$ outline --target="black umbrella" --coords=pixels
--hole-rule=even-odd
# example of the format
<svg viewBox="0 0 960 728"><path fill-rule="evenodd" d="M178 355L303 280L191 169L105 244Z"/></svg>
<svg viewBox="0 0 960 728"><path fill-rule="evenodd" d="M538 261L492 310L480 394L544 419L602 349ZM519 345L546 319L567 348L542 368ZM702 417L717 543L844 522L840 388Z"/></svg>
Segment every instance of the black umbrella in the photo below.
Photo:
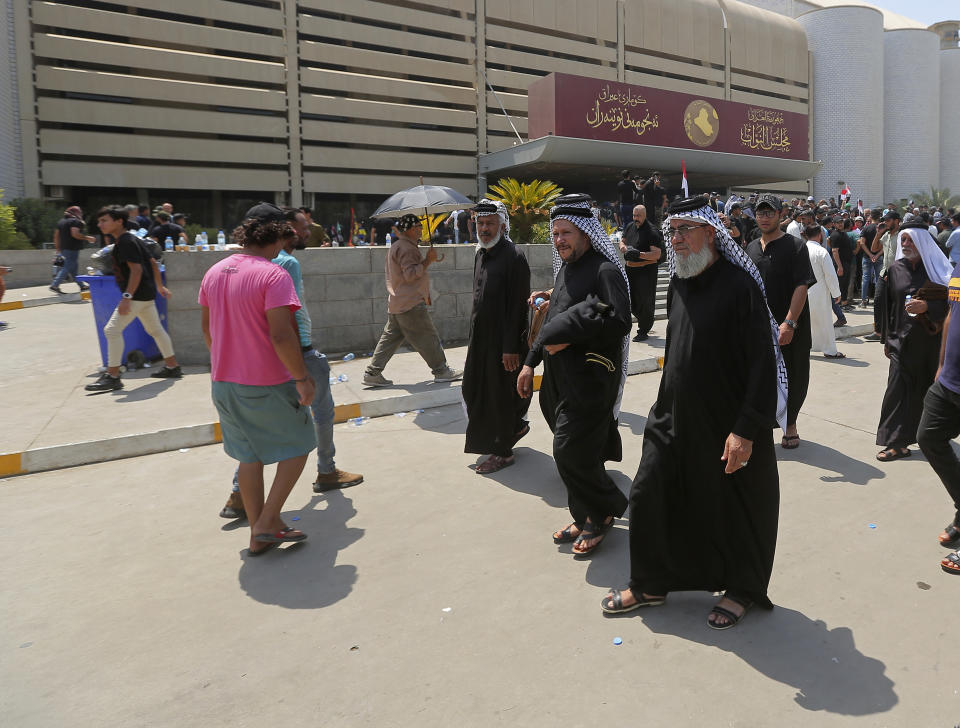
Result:
<svg viewBox="0 0 960 728"><path fill-rule="evenodd" d="M407 214L424 215L445 213L471 207L476 203L449 187L422 184L396 193L379 206L372 217L377 218L397 218Z"/></svg>

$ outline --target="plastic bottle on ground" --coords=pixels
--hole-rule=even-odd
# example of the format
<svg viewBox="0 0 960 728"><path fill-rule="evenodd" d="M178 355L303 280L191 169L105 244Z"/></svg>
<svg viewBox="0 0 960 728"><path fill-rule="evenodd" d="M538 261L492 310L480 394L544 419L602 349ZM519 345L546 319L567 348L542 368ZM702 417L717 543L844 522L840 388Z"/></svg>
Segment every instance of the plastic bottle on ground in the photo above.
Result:
<svg viewBox="0 0 960 728"><path fill-rule="evenodd" d="M337 378L338 382L342 382L341 383L349 381L349 379L348 375L344 374L340 374Z"/></svg>
<svg viewBox="0 0 960 728"><path fill-rule="evenodd" d="M354 353L349 353L343 357L343 361L346 362L352 361L355 357Z"/></svg>

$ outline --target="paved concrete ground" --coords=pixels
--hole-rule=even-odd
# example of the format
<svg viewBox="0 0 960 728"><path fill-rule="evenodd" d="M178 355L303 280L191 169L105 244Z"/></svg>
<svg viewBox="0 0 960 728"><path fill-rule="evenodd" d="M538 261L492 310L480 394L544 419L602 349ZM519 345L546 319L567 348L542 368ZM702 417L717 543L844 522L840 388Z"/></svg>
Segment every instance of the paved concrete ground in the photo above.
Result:
<svg viewBox="0 0 960 728"><path fill-rule="evenodd" d="M307 471L287 503L286 516L311 535L307 542L255 559L244 558L249 533L217 518L234 467L217 445L19 477L0 482L1 561L0 724L23 726L367 726L617 725L630 726L954 726L960 719L960 667L950 623L958 581L940 571L936 535L951 515L949 500L922 456L889 464L875 462L874 434L887 370L879 345L851 340L840 346L850 357L840 363L813 357L811 394L799 423L804 442L796 452L779 451L782 499L780 537L771 593L776 610L751 613L734 631L714 632L703 623L713 599L708 593L672 593L666 606L618 618L603 618L598 605L606 587L624 584L628 569L626 520L590 561L580 562L550 540L551 531L568 523L564 493L551 459L549 436L534 402L531 433L518 449L518 464L486 479L468 470L475 458L462 454L464 421L458 406L336 427L339 466L364 472L367 482L355 488L315 497ZM621 426L626 460L610 464L615 480L626 490L639 462L642 429L660 377L655 373L629 378Z"/></svg>
<svg viewBox="0 0 960 728"><path fill-rule="evenodd" d="M218 420L209 395L209 369L202 367L185 367L185 377L180 381L150 379L153 368L124 374L124 390L103 394L89 394L82 387L95 380L101 362L91 304L81 301L59 305L3 312L10 328L0 333L5 376L0 386L0 398L18 417L0 420L0 453L19 453L71 444L82 444L65 452L47 451L42 454L45 465L26 470L40 470L70 456L70 464L91 462L132 452L143 453L188 444L212 443L212 428L201 428ZM399 353L389 364L384 374L395 382L395 386L373 390L361 386L367 352L355 352L358 358L350 362L333 362L333 373L348 380L332 386L336 405L359 405L354 413L344 406L345 416L388 414L459 402L459 384L435 385L425 364L416 352ZM631 344L630 358L634 371L651 371L663 353L665 322L657 321L648 342ZM449 364L461 368L466 358L466 347L447 348ZM848 314L851 326L862 326L871 318L867 311ZM157 447L135 449L131 439L139 435ZM163 442L164 431L186 432L190 435ZM75 457L85 449L89 459Z"/></svg>

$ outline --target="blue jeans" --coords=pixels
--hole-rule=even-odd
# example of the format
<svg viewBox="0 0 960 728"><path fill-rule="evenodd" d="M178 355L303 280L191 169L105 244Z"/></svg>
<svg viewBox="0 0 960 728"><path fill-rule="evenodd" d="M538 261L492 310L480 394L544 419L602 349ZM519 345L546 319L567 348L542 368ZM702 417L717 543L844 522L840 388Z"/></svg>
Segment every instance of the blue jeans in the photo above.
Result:
<svg viewBox="0 0 960 728"><path fill-rule="evenodd" d="M335 471L335 448L333 440L334 404L329 381L330 375L330 367L327 358L315 349L303 353L305 365L309 375L315 380L315 394L311 407L318 442L317 455L317 470L321 475Z"/></svg>
<svg viewBox="0 0 960 728"><path fill-rule="evenodd" d="M311 407L317 442L317 464L318 474L325 474L335 471L335 448L333 440L334 403L330 386L330 367L327 358L315 349L303 353L305 367L309 375L315 380L315 394ZM240 491L235 471L233 485L234 492Z"/></svg>
<svg viewBox="0 0 960 728"><path fill-rule="evenodd" d="M875 284L879 281L880 272L883 266L883 255L881 254L875 262L871 262L869 258L864 255L862 265L862 274L861 297L863 301L867 301L869 297L869 287L871 282Z"/></svg>
<svg viewBox="0 0 960 728"><path fill-rule="evenodd" d="M78 273L78 266L79 250L73 250L63 249L60 253L64 259L64 264L57 273L52 282L51 286L58 286L67 279L76 280Z"/></svg>

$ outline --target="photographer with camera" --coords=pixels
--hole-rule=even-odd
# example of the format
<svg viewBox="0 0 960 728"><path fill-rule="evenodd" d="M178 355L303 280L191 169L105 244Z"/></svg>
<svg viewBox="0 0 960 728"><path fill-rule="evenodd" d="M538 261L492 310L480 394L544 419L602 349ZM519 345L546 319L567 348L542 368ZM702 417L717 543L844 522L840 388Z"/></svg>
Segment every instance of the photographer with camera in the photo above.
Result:
<svg viewBox="0 0 960 728"><path fill-rule="evenodd" d="M637 332L632 341L639 342L645 341L653 324L657 281L657 269L664 250L662 233L647 219L647 209L642 205L633 207L632 220L626 227L619 246L624 258L629 285L632 312L637 320Z"/></svg>

